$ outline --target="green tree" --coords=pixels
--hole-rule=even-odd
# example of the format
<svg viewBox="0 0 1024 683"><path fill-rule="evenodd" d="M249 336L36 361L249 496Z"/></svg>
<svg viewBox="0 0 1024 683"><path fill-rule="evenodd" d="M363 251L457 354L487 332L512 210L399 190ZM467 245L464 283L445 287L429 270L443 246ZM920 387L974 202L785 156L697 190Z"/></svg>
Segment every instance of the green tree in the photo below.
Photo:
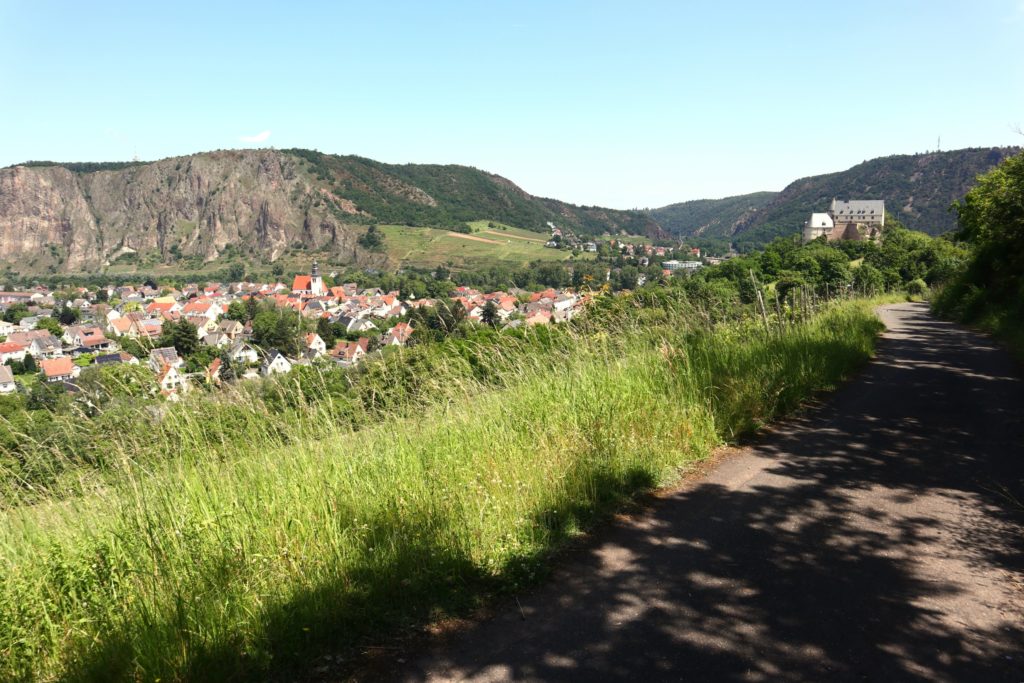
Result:
<svg viewBox="0 0 1024 683"><path fill-rule="evenodd" d="M228 319L240 322L244 322L248 320L248 311L244 303L239 300L233 300L230 303L224 317Z"/></svg>
<svg viewBox="0 0 1024 683"><path fill-rule="evenodd" d="M122 337L118 340L122 350L123 351L137 358L143 358L147 356L150 351L137 340L127 337Z"/></svg>
<svg viewBox="0 0 1024 683"><path fill-rule="evenodd" d="M67 301L65 301L58 315L58 320L60 324L65 326L72 325L80 319L80 314L78 310L71 307Z"/></svg>
<svg viewBox="0 0 1024 683"><path fill-rule="evenodd" d="M31 315L26 304L21 303L11 304L3 313L3 320L10 323L16 324L20 322L20 320Z"/></svg>
<svg viewBox="0 0 1024 683"><path fill-rule="evenodd" d="M328 348L333 348L336 338L336 332L334 327L327 318L320 317L317 322L317 334L321 337Z"/></svg>
<svg viewBox="0 0 1024 683"><path fill-rule="evenodd" d="M253 342L265 349L275 348L287 355L297 355L299 348L299 339L302 332L302 319L296 311L289 309L268 309L259 312L253 320Z"/></svg>
<svg viewBox="0 0 1024 683"><path fill-rule="evenodd" d="M499 321L498 308L494 301L488 301L486 305L483 308L481 315L481 321L486 325L493 327L495 327Z"/></svg>
<svg viewBox="0 0 1024 683"><path fill-rule="evenodd" d="M372 251L383 251L384 237L378 230L376 225L370 225L365 233L357 239L357 243L365 249Z"/></svg>
<svg viewBox="0 0 1024 683"><path fill-rule="evenodd" d="M67 393L62 383L48 382L43 381L33 387L28 395L27 406L30 410L47 410L51 412L57 412L68 402Z"/></svg>
<svg viewBox="0 0 1024 683"><path fill-rule="evenodd" d="M199 349L200 343L196 326L184 319L176 321L168 321L164 323L161 336L158 343L160 347L168 347L173 346L182 358L188 358Z"/></svg>
<svg viewBox="0 0 1024 683"><path fill-rule="evenodd" d="M233 381L238 377L234 366L234 362L226 351L222 351L219 356L221 363L220 378L224 381Z"/></svg>
<svg viewBox="0 0 1024 683"><path fill-rule="evenodd" d="M869 263L864 263L853 271L853 287L856 292L869 296L881 293L885 290L885 279L881 271Z"/></svg>
<svg viewBox="0 0 1024 683"><path fill-rule="evenodd" d="M44 317L39 319L36 325L36 329L48 331L55 336L59 337L63 334L63 330L59 322L55 319L51 317Z"/></svg>
<svg viewBox="0 0 1024 683"><path fill-rule="evenodd" d="M202 373L218 355L217 350L212 346L201 345L187 357L184 367L185 372L190 373Z"/></svg>

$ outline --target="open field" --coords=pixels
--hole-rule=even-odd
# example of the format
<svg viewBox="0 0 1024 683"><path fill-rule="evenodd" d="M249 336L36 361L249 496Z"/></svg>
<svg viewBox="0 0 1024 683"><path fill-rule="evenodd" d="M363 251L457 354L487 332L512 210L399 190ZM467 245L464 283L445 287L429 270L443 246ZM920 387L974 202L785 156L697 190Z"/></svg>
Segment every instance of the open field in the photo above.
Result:
<svg viewBox="0 0 1024 683"><path fill-rule="evenodd" d="M512 234L495 230L483 230L481 234L489 235L499 237L503 237L507 239L516 239L543 244L548 240L521 236L521 235Z"/></svg>
<svg viewBox="0 0 1024 683"><path fill-rule="evenodd" d="M170 411L162 427L140 435L124 427L110 431L103 485L74 497L8 509L0 517L0 680L248 680L265 678L268 670L307 665L320 653L344 651L388 631L462 612L488 595L535 582L551 550L633 494L672 479L680 467L706 456L713 446L794 407L813 391L830 387L865 362L879 327L868 306L857 302L836 305L809 322L766 333L751 319L708 329L684 300L654 295L605 306L614 317L571 333L542 329L524 337L500 335L490 344L429 358L416 349L370 373L363 393L329 400L328 386L291 387L299 372L282 379L282 397L302 404L286 411L270 401L273 393L253 393L245 406L196 393ZM377 407L377 417L339 418L364 400ZM157 461L140 458L158 440L167 440L168 455Z"/></svg>
<svg viewBox="0 0 1024 683"><path fill-rule="evenodd" d="M549 232L538 232L515 227L509 225L491 221L481 221L468 222L470 229L476 232L516 239L520 239L537 242L543 244L549 239Z"/></svg>
<svg viewBox="0 0 1024 683"><path fill-rule="evenodd" d="M473 235L451 231L449 231L446 236L489 244L501 244L501 242L486 237L482 237L478 235Z"/></svg>
<svg viewBox="0 0 1024 683"><path fill-rule="evenodd" d="M456 268L480 267L496 263L515 266L524 266L537 259L556 261L567 260L571 256L570 252L545 248L542 241L532 241L537 233L511 228L507 232L500 229L480 231L469 234L453 233L448 230L405 226L386 225L378 227L385 239L385 248L392 259L402 264L427 267L445 265ZM587 258L581 255L575 258Z"/></svg>

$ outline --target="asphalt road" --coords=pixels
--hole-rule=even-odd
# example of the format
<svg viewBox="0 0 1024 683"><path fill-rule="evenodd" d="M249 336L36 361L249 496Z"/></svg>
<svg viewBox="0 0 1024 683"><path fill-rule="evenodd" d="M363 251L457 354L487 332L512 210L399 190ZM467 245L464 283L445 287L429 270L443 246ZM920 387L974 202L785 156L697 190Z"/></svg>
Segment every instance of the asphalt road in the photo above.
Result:
<svg viewBox="0 0 1024 683"><path fill-rule="evenodd" d="M889 329L880 342L878 355L861 376L802 417L785 422L722 459L701 478L654 502L644 514L612 525L562 565L547 584L485 620L418 654L393 674L398 680L561 681L643 680L730 681L1024 681L1024 507L1024 460L1024 384L1012 360L987 338L931 318L922 304L887 306L881 313Z"/></svg>

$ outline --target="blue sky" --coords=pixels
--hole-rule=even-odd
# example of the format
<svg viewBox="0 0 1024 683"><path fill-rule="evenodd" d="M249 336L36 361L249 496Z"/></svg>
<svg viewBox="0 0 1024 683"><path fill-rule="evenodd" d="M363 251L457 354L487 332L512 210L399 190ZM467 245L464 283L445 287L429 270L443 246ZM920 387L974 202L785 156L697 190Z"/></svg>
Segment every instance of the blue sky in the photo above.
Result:
<svg viewBox="0 0 1024 683"><path fill-rule="evenodd" d="M942 149L1024 143L1014 128L1024 126L1024 0L826 3L768 2L433 1L399 2L61 2L0 0L0 166L31 159L90 161L159 158L215 149L259 146L304 147L395 162L461 163L506 175L532 194L625 209L781 187L798 177L842 169L876 156L934 150L940 135Z"/></svg>

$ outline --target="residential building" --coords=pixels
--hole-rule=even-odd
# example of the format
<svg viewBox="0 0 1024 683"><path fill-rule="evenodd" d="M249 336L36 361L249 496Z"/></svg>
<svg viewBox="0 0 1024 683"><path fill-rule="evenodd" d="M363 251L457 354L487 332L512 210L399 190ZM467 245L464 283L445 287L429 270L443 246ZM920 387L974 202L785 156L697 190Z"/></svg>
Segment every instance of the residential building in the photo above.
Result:
<svg viewBox="0 0 1024 683"><path fill-rule="evenodd" d="M361 337L358 341L338 341L335 347L331 350L330 354L333 359L342 365L348 366L357 364L361 359L367 355L369 347L369 339L365 337Z"/></svg>
<svg viewBox="0 0 1024 683"><path fill-rule="evenodd" d="M324 340L316 333L310 333L305 336L305 346L306 350L312 352L311 357L315 358L326 353L327 349Z"/></svg>
<svg viewBox="0 0 1024 683"><path fill-rule="evenodd" d="M158 372L157 381L162 393L169 396L175 395L179 392L183 393L187 392L188 388L187 380L183 374L175 367L171 365L164 365Z"/></svg>
<svg viewBox="0 0 1024 683"><path fill-rule="evenodd" d="M8 341L0 344L0 366L10 361L23 361L28 351L26 346L13 342Z"/></svg>
<svg viewBox="0 0 1024 683"><path fill-rule="evenodd" d="M204 336L202 339L203 344L217 348L226 348L232 345L232 339L227 335L220 332L214 332Z"/></svg>
<svg viewBox="0 0 1024 683"><path fill-rule="evenodd" d="M229 340L234 341L244 333L244 327L242 323L236 320L224 319L220 321L217 327L217 332L226 336Z"/></svg>
<svg viewBox="0 0 1024 683"><path fill-rule="evenodd" d="M292 363L279 351L275 349L269 350L260 370L262 375L267 376L274 374L284 374L290 372L292 368Z"/></svg>
<svg viewBox="0 0 1024 683"><path fill-rule="evenodd" d="M230 358L234 363L251 364L256 363L261 359L258 352L252 345L239 341L233 344L228 352Z"/></svg>
<svg viewBox="0 0 1024 683"><path fill-rule="evenodd" d="M0 365L0 394L8 394L17 390L17 387L12 370L9 366Z"/></svg>
<svg viewBox="0 0 1024 683"><path fill-rule="evenodd" d="M46 382L70 382L80 374L80 368L74 364L71 358L67 357L61 357L57 358L50 358L40 361L40 366Z"/></svg>
<svg viewBox="0 0 1024 683"><path fill-rule="evenodd" d="M385 333L382 343L383 346L404 346L408 341L411 336L413 329L410 323L398 323Z"/></svg>
<svg viewBox="0 0 1024 683"><path fill-rule="evenodd" d="M179 357L174 347L163 347L150 350L149 358L149 366L155 372L162 372L164 366L170 366L176 368L180 367L185 363Z"/></svg>

